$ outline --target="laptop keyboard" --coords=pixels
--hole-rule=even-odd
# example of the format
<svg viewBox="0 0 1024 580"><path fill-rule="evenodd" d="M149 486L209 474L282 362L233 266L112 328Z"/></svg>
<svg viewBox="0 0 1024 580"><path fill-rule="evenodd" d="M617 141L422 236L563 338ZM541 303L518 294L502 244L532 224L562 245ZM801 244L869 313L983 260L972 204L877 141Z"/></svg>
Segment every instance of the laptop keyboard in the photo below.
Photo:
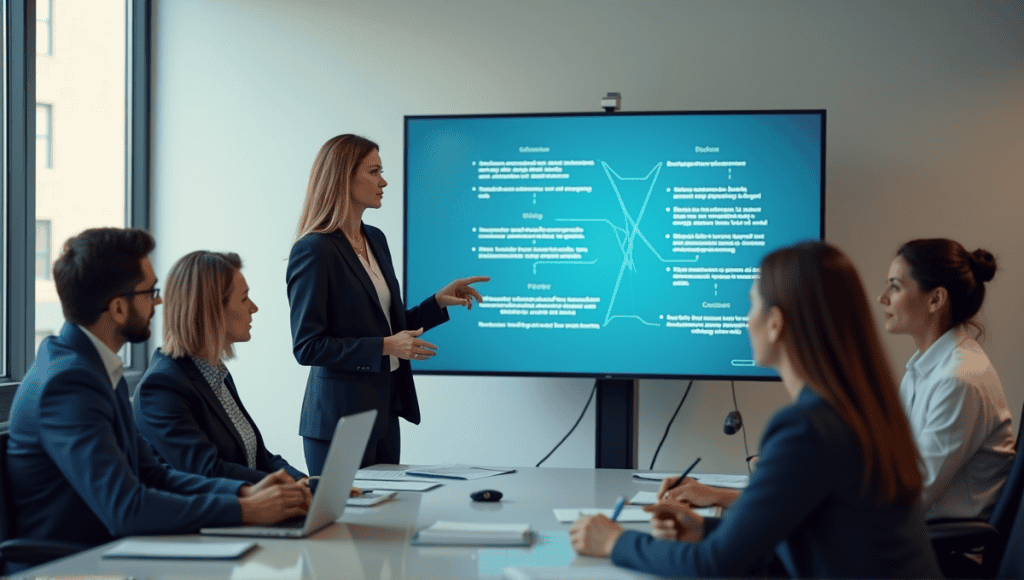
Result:
<svg viewBox="0 0 1024 580"><path fill-rule="evenodd" d="M301 529L304 525L306 517L304 516L298 516L285 520L274 526L274 527L285 528Z"/></svg>

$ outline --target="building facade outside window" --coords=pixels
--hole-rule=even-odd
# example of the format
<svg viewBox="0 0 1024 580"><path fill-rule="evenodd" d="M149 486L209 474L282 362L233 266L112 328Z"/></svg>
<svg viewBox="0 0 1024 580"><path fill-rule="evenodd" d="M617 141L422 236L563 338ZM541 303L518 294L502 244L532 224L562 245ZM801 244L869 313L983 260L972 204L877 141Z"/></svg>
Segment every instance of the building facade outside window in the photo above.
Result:
<svg viewBox="0 0 1024 580"><path fill-rule="evenodd" d="M48 56L53 54L53 0L36 0L36 50L37 56L42 55Z"/></svg>
<svg viewBox="0 0 1024 580"><path fill-rule="evenodd" d="M126 227L126 45L127 5L118 1L37 0L37 39L48 33L61 50L51 55L39 51L36 56L37 146L35 213L37 225L46 220L49 230L47 244L58 254L67 238L91 227ZM44 337L59 332L64 320L52 276L40 277L37 266L35 289L35 350ZM42 22L44 3L51 18L54 7L59 8L62 26L55 28ZM45 251L38 246L44 238L37 236L37 262ZM60 129L56 139L54 127ZM127 347L122 354L127 359Z"/></svg>
<svg viewBox="0 0 1024 580"><path fill-rule="evenodd" d="M37 280L52 280L52 273L51 221L36 219L36 247L35 276Z"/></svg>
<svg viewBox="0 0 1024 580"><path fill-rule="evenodd" d="M51 104L37 103L36 108L36 158L37 168L52 169L52 152L53 146L52 134L53 126L52 128L53 109Z"/></svg>

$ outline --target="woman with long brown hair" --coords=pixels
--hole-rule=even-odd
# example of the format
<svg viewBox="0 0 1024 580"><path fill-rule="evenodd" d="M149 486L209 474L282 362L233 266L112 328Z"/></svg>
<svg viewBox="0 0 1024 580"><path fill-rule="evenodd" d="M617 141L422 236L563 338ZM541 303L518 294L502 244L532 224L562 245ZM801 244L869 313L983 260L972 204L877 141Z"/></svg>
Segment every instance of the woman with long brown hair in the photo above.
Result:
<svg viewBox="0 0 1024 580"><path fill-rule="evenodd" d="M792 577L940 577L919 501L921 477L917 467L918 455L896 392L896 386L870 314L866 293L852 262L838 249L824 242L806 242L771 252L761 263L760 279L751 286L748 331L756 363L776 369L794 402L774 415L762 437L760 461L747 489L733 503L727 518L702 518L685 504L668 499L648 508L660 528L668 522L674 541L623 529L603 515L580 519L570 532L574 549L583 555L610 556L616 564L654 574L670 576L719 577L746 574L773 553Z"/></svg>
<svg viewBox="0 0 1024 580"><path fill-rule="evenodd" d="M436 354L437 346L418 337L425 331L448 320L447 306L470 306L483 298L470 284L490 280L483 276L457 279L412 308L404 307L388 244L382 230L362 222L364 210L381 207L386 183L378 145L363 137L347 134L334 137L322 145L313 166L287 270L287 282L294 355L300 364L311 367L299 422L309 474L320 475L337 421L343 416L373 408L379 412L361 465L400 462L399 416L417 425L421 419L409 360L426 360Z"/></svg>

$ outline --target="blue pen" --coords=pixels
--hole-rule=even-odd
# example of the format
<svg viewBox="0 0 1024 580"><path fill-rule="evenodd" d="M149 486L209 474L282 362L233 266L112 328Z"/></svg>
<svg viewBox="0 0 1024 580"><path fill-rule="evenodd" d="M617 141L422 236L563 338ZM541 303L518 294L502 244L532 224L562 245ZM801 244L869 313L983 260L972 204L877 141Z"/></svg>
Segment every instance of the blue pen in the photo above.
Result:
<svg viewBox="0 0 1024 580"><path fill-rule="evenodd" d="M617 520L625 504L626 500L625 496L620 496L614 508L613 513L611 519L613 522Z"/></svg>
<svg viewBox="0 0 1024 580"><path fill-rule="evenodd" d="M668 488L670 490L678 486L682 482L701 459L699 456L682 474L678 480L674 484Z"/></svg>

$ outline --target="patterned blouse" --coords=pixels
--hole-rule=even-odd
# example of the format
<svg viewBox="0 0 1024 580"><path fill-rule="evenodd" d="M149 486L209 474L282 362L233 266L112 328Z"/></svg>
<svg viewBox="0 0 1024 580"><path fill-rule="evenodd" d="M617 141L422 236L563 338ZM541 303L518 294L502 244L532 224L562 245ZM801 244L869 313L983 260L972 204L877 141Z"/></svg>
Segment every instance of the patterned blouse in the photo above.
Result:
<svg viewBox="0 0 1024 580"><path fill-rule="evenodd" d="M254 430L226 386L225 381L229 371L221 361L215 366L200 357L189 356L201 372L214 393L231 419L244 444L248 465L252 469L256 468L255 463L257 440Z"/></svg>

